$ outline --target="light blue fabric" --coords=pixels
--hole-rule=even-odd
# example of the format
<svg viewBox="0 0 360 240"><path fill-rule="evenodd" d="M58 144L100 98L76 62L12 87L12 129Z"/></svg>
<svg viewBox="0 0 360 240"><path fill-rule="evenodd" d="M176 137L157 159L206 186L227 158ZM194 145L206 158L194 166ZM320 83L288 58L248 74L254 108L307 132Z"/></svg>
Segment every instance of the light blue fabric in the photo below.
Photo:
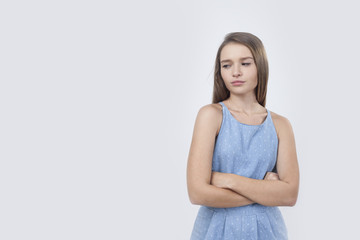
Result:
<svg viewBox="0 0 360 240"><path fill-rule="evenodd" d="M267 171L274 171L276 165L278 142L276 131L271 116L270 112L267 108L267 116L263 123L259 125L250 125L239 122L229 111L222 101L220 103L223 107L222 111L223 117L220 130L216 140L212 163L212 170L220 172L236 174L250 178L259 179L263 179ZM266 206L256 203L250 205L228 208L217 208L201 205L196 218L191 235L191 240L288 240L287 228L280 210L277 206Z"/></svg>

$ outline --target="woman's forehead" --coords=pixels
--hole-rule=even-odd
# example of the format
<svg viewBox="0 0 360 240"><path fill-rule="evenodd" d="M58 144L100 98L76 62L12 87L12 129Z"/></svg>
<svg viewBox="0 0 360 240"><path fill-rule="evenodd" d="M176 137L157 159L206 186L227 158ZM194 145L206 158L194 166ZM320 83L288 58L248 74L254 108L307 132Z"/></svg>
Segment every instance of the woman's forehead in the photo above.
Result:
<svg viewBox="0 0 360 240"><path fill-rule="evenodd" d="M242 44L236 43L230 43L223 47L220 56L221 61L228 60L242 60L248 58L253 58L251 51L250 52L249 48Z"/></svg>

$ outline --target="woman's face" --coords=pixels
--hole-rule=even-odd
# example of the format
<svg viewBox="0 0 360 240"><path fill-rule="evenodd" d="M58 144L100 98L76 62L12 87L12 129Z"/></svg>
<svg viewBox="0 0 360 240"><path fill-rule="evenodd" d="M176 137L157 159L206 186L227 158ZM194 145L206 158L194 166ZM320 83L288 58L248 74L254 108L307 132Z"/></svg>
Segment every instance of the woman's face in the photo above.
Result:
<svg viewBox="0 0 360 240"><path fill-rule="evenodd" d="M220 54L220 59L221 75L228 90L232 93L237 94L241 94L254 92L254 90L258 83L257 78L257 68L250 50L244 45L237 43L230 43L224 46ZM244 83L231 83L238 80Z"/></svg>

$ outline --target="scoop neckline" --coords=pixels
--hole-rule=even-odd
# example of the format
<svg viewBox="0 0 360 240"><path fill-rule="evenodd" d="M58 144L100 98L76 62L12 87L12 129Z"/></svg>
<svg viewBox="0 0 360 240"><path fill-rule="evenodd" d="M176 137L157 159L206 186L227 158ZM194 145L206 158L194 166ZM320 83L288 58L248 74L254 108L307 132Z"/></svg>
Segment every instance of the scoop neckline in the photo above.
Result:
<svg viewBox="0 0 360 240"><path fill-rule="evenodd" d="M248 126L259 127L265 124L269 118L270 112L269 114L269 110L265 107L266 111L267 111L267 115L265 119L262 123L257 125L253 125L242 123L233 116L227 107L223 102L222 100L221 102L224 107L225 107L229 114L231 118L237 122L238 123L242 125Z"/></svg>

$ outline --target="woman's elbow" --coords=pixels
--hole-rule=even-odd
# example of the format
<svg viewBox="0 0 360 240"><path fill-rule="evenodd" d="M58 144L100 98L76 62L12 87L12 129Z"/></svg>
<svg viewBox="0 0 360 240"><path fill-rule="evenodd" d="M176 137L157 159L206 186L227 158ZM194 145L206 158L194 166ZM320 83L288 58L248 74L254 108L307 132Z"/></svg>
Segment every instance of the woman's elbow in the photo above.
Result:
<svg viewBox="0 0 360 240"><path fill-rule="evenodd" d="M192 193L193 194L189 194L189 198L191 203L194 205L202 205L202 202L201 197L196 194Z"/></svg>
<svg viewBox="0 0 360 240"><path fill-rule="evenodd" d="M203 205L202 194L204 187L202 186L203 187L198 186L200 187L194 187L189 189L188 194L189 192L189 198L191 203L195 205Z"/></svg>
<svg viewBox="0 0 360 240"><path fill-rule="evenodd" d="M197 205L198 200L194 190L190 188L188 188L188 193L189 199L192 204Z"/></svg>
<svg viewBox="0 0 360 240"><path fill-rule="evenodd" d="M296 190L292 191L292 192L288 199L288 204L286 205L293 207L291 206L295 206L297 201L298 195L298 190L296 187Z"/></svg>
<svg viewBox="0 0 360 240"><path fill-rule="evenodd" d="M295 206L297 201L297 197L293 197L289 199L287 206L291 206L291 207Z"/></svg>
<svg viewBox="0 0 360 240"><path fill-rule="evenodd" d="M190 202L194 205L200 205L200 203L199 199L194 197L193 195L191 198L190 196Z"/></svg>

